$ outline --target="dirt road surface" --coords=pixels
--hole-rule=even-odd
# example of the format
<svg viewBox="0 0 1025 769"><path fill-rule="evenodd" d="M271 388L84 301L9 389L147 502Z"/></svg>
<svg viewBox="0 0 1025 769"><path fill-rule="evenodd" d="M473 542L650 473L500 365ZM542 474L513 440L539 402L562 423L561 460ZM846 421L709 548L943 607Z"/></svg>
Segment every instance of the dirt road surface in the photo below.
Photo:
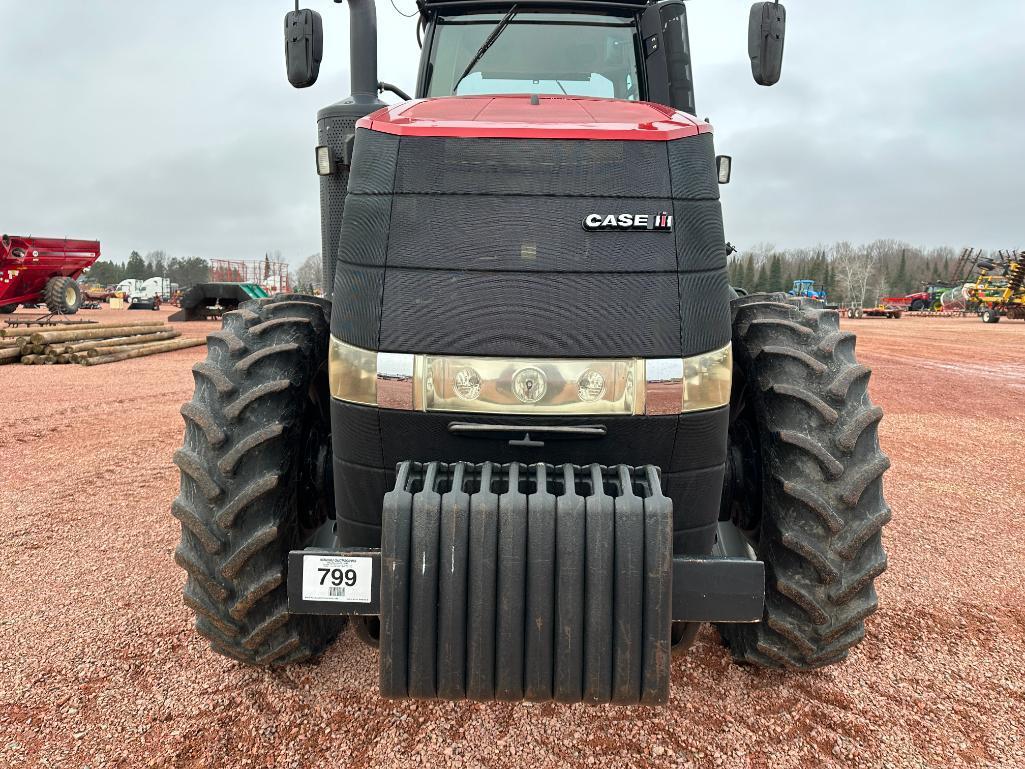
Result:
<svg viewBox="0 0 1025 769"><path fill-rule="evenodd" d="M908 318L846 322L860 334L859 355L874 369L873 396L886 410L881 439L893 462L886 489L895 516L884 535L891 566L879 583L882 610L868 622L868 639L840 666L805 676L754 671L732 665L711 628L704 628L694 651L674 661L671 705L665 709L386 702L376 696L376 654L347 631L318 663L276 672L250 669L208 652L180 598L185 575L171 560L179 527L168 511L179 480L170 458L184 431L177 410L192 392L191 364L204 356L204 347L94 368L1 366L0 379L4 420L0 433L0 766L125 767L247 767L523 766L866 767L1025 766L1025 463L1025 322L986 326L976 319ZM186 334L204 334L212 324L186 324Z"/></svg>

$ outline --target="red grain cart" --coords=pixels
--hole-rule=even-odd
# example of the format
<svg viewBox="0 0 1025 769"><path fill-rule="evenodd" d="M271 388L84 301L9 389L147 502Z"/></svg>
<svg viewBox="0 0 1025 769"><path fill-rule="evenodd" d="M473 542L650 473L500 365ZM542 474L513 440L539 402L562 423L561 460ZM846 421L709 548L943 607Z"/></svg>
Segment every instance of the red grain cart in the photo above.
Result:
<svg viewBox="0 0 1025 769"><path fill-rule="evenodd" d="M82 304L82 291L77 281L78 277L100 257L100 245L99 241L52 238L18 237L4 234L0 240L0 314L12 313L19 304L33 304L43 302L52 313L75 314Z"/></svg>

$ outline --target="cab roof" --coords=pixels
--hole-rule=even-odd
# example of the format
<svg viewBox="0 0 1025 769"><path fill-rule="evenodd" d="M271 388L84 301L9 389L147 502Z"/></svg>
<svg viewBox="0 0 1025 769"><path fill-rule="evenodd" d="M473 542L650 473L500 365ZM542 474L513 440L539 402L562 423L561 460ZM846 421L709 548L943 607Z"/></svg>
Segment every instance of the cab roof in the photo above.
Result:
<svg viewBox="0 0 1025 769"><path fill-rule="evenodd" d="M378 132L402 136L436 136L440 137L668 141L712 132L711 125L672 108L654 103L572 96L483 95L479 96L449 96L410 101L382 109L363 118L357 123L358 127Z"/></svg>
<svg viewBox="0 0 1025 769"><path fill-rule="evenodd" d="M465 12L485 11L496 9L508 9L514 4L520 7L539 7L556 10L561 9L580 11L589 11L626 10L637 11L649 4L649 0L417 0L417 5L422 12L430 10L443 10Z"/></svg>

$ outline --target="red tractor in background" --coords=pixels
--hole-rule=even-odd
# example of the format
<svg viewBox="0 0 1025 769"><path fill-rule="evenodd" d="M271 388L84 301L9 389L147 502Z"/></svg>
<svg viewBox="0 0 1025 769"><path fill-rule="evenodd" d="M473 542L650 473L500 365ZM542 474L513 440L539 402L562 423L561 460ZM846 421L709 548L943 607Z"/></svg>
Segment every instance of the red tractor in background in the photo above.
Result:
<svg viewBox="0 0 1025 769"><path fill-rule="evenodd" d="M86 269L96 262L100 255L100 242L92 240L23 237L4 235L0 239L0 314L10 314L21 304L45 303L50 312L56 314L75 314L82 305L82 291L77 280Z"/></svg>

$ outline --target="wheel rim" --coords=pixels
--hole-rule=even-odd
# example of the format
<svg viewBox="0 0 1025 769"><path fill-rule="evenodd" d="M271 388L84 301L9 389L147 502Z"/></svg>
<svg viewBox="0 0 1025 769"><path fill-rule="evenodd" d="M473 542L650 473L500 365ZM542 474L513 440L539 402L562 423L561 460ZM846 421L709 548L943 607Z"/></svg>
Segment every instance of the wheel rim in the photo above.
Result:
<svg viewBox="0 0 1025 769"><path fill-rule="evenodd" d="M65 290L65 294L64 298L66 306L73 306L75 302L76 294L73 285L69 284Z"/></svg>

